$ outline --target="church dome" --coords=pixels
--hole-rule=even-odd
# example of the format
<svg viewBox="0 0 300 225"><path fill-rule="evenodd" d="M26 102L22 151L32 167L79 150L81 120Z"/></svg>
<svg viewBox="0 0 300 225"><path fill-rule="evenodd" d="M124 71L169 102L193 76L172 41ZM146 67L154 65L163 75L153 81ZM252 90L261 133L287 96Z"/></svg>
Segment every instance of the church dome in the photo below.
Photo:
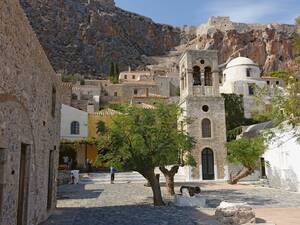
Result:
<svg viewBox="0 0 300 225"><path fill-rule="evenodd" d="M257 66L258 65L251 60L251 59L244 57L238 57L232 60L227 64L226 69L232 67L236 66L245 65Z"/></svg>

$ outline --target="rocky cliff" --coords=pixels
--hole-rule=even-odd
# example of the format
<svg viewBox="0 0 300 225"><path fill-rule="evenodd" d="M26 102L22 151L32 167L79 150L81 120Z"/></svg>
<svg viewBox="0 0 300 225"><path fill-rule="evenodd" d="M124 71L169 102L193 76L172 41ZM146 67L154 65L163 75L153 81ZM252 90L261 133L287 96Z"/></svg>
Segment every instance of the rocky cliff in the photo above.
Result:
<svg viewBox="0 0 300 225"><path fill-rule="evenodd" d="M219 49L220 64L225 63L229 59L239 55L249 57L259 64L265 73L272 70L289 68L294 55L292 48L292 40L297 34L297 27L292 25L263 25L259 24L251 25L231 22L229 17L211 17L207 24L203 24L198 27L185 27L181 29L166 25L156 24L150 19L137 14L125 11L115 6L114 0L20 0L38 37L46 52L55 70L62 73L98 74L107 73L110 61L117 62L121 69L127 69L128 64L134 68L141 65L156 63L161 63L161 57L148 57L153 56L167 55L171 51L170 63L167 67L172 67L179 57L173 57L188 49ZM162 63L168 62L165 56Z"/></svg>
<svg viewBox="0 0 300 225"><path fill-rule="evenodd" d="M180 43L181 30L167 25L156 24L151 19L132 13L128 12L116 7L113 0L20 0L21 3L30 21L54 68L57 72L68 73L95 74L100 74L108 71L109 63L113 61L118 63L121 69L125 69L130 64L133 68L143 63L145 56L160 55L171 49Z"/></svg>
<svg viewBox="0 0 300 225"><path fill-rule="evenodd" d="M219 50L219 57L220 63L224 63L234 57L239 55L251 58L253 60L260 65L261 69L265 72L268 72L274 70L290 68L292 65L292 60L296 54L293 51L293 40L298 34L299 27L295 25L277 24L270 24L266 25L262 24L251 24L235 23L230 21L229 17L212 17L207 24L201 25L198 29L197 37L185 47L189 48L210 49L215 49Z"/></svg>

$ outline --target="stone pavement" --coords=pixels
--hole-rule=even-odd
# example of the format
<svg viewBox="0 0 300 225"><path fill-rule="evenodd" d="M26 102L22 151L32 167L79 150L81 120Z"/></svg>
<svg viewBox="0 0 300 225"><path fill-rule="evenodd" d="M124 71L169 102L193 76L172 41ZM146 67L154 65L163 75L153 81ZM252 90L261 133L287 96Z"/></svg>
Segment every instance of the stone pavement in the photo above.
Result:
<svg viewBox="0 0 300 225"><path fill-rule="evenodd" d="M43 225L196 225L219 225L213 219L214 209L179 208L171 205L163 207L152 207L152 193L150 188L144 187L142 183L116 184L88 183L90 184L68 185L60 186L58 196L58 208L52 216ZM202 194L208 197L208 202L210 207L215 207L221 200L242 201L246 201L258 211L261 222L272 221L272 210L277 210L284 208L286 217L289 216L287 207L292 207L297 211L300 206L300 194L287 192L274 189L239 185L234 187L226 184L200 184L203 190ZM291 221L299 221L293 225L300 224L300 213L294 212L295 218ZM266 208L269 210L265 219L263 216L263 212ZM279 221L278 225L288 225ZM163 193L165 189L163 186Z"/></svg>

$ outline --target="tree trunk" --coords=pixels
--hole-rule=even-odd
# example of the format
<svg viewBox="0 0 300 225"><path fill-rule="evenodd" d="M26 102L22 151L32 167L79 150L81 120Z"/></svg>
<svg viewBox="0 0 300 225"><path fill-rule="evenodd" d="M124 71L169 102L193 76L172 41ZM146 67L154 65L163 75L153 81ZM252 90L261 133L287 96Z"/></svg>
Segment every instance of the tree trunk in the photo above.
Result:
<svg viewBox="0 0 300 225"><path fill-rule="evenodd" d="M174 183L174 177L177 172L178 172L179 166L171 166L173 167L169 170L165 169L167 168L163 166L164 167L159 167L162 173L164 174L166 182L167 189L169 194L173 196L174 194L175 196Z"/></svg>
<svg viewBox="0 0 300 225"><path fill-rule="evenodd" d="M159 182L156 177L154 171L154 169L150 169L152 170L140 172L147 180L149 183L151 187L153 194L154 207L155 206L161 206L165 205L162 198L160 185Z"/></svg>
<svg viewBox="0 0 300 225"><path fill-rule="evenodd" d="M243 168L242 170L237 173L237 174L233 176L231 174L229 184L233 184L231 185L237 184L239 180L250 175L254 172L254 169L250 168Z"/></svg>

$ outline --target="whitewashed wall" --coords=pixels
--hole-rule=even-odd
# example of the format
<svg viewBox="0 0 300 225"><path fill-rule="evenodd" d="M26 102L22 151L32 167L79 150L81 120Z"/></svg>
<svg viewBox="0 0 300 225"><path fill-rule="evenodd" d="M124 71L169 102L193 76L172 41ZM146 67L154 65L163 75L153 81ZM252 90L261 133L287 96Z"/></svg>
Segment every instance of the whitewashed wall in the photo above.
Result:
<svg viewBox="0 0 300 225"><path fill-rule="evenodd" d="M276 137L272 139L269 143L267 150L264 156L265 159L270 165L266 167L267 176L271 187L280 188L287 190L300 192L300 145L295 134L300 135L300 126L296 129L286 125L283 131L279 131L278 129L274 130L276 134Z"/></svg>
<svg viewBox="0 0 300 225"><path fill-rule="evenodd" d="M88 136L88 113L69 106L63 104L61 110L61 139L71 140L75 140L85 138L89 137ZM71 123L74 121L78 121L80 125L80 131L79 135L71 135Z"/></svg>

